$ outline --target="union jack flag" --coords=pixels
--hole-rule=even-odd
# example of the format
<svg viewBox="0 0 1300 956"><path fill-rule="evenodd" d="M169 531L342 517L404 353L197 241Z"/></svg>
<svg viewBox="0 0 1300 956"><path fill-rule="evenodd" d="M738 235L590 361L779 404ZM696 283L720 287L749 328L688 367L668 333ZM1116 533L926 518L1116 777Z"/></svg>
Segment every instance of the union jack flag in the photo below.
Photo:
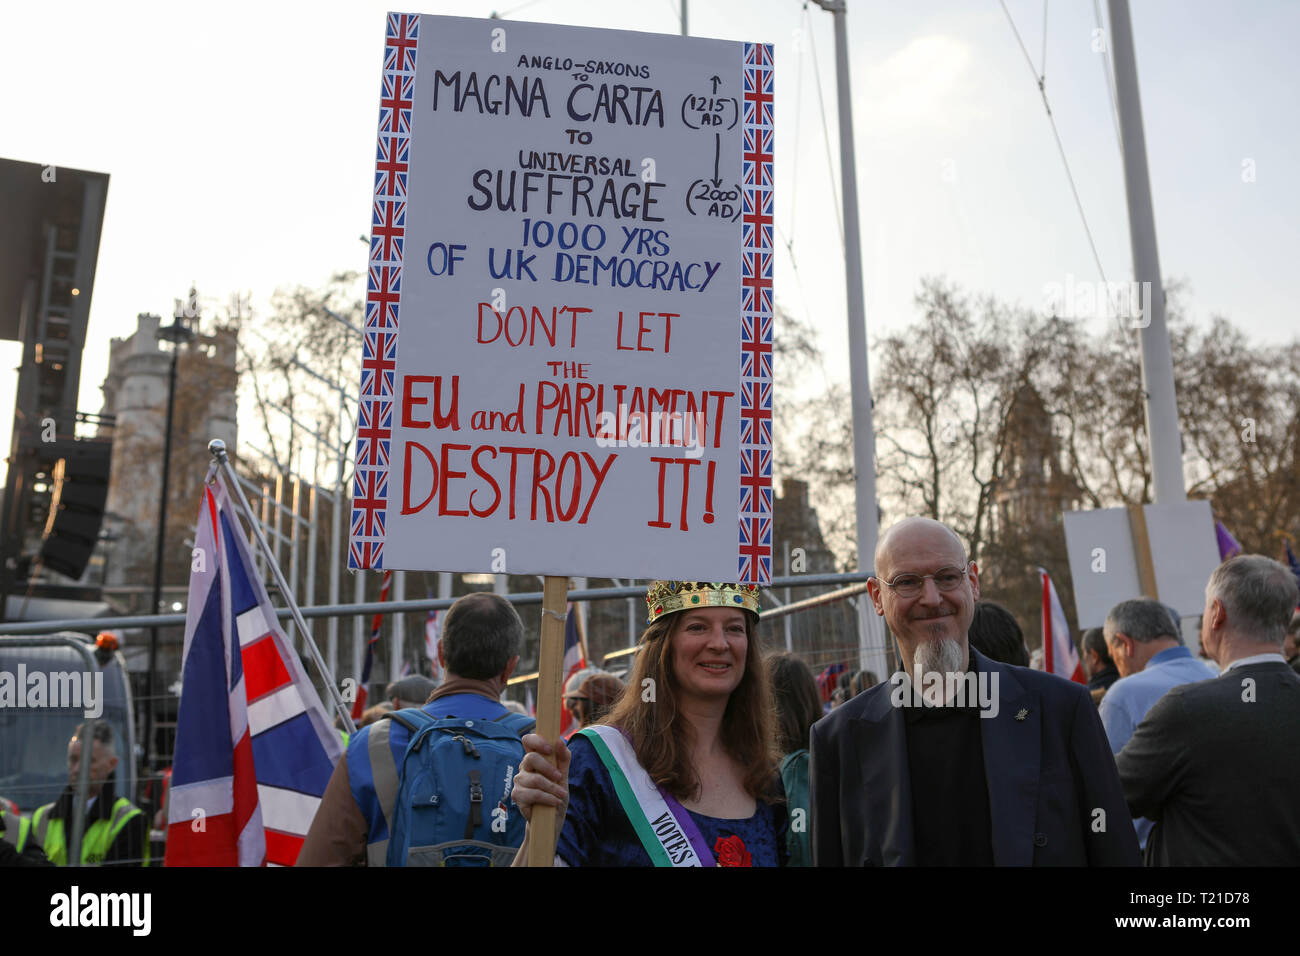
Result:
<svg viewBox="0 0 1300 956"><path fill-rule="evenodd" d="M393 401L389 399L363 397L360 407L356 460L358 467L378 467L386 470L390 462L390 440L392 424Z"/></svg>
<svg viewBox="0 0 1300 956"><path fill-rule="evenodd" d="M397 336L394 331L384 330L365 330L364 335L361 389L363 394L379 397L390 397L393 392L397 345Z"/></svg>
<svg viewBox="0 0 1300 956"><path fill-rule="evenodd" d="M384 71L415 72L416 50L419 34L419 16L407 14L388 14Z"/></svg>
<svg viewBox="0 0 1300 956"><path fill-rule="evenodd" d="M742 310L746 312L772 313L772 253L755 250L747 250L742 257Z"/></svg>
<svg viewBox="0 0 1300 956"><path fill-rule="evenodd" d="M414 76L386 72L383 77L381 95L380 132L392 134L409 134L413 98Z"/></svg>
<svg viewBox="0 0 1300 956"><path fill-rule="evenodd" d="M183 690L177 720L175 754L168 800L166 866L294 865L342 748L313 685L278 624L274 608L252 565L243 536L224 486L205 489L195 536L196 552L208 557L191 575L182 667Z"/></svg>
<svg viewBox="0 0 1300 956"><path fill-rule="evenodd" d="M772 316L756 314L742 316L741 324L742 330L741 340L742 344L740 375L744 378L750 377L771 379L773 374L772 360L773 324ZM760 333L756 337L754 331L756 323Z"/></svg>
<svg viewBox="0 0 1300 956"><path fill-rule="evenodd" d="M742 515L751 516L770 515L772 507L772 453L770 449L751 448L743 450L740 454L740 495L739 510Z"/></svg>
<svg viewBox="0 0 1300 956"><path fill-rule="evenodd" d="M773 166L772 161L773 148L772 144L773 132L768 128L746 126L744 130L744 146L742 171L744 184L765 187L772 187Z"/></svg>
<svg viewBox="0 0 1300 956"><path fill-rule="evenodd" d="M379 265L372 264L369 269L367 290L366 327L371 329L379 327L396 329L398 325L398 309L401 291L401 266Z"/></svg>
<svg viewBox="0 0 1300 956"><path fill-rule="evenodd" d="M738 576L741 583L771 581L772 522L770 518L742 517L740 521L740 547Z"/></svg>
<svg viewBox="0 0 1300 956"><path fill-rule="evenodd" d="M405 198L407 190L407 175L409 167L409 158L410 136L381 134L377 146L375 192L377 196L399 198Z"/></svg>
<svg viewBox="0 0 1300 956"><path fill-rule="evenodd" d="M385 533L385 511L387 495L388 473L386 469L372 468L358 468L354 476L353 504L351 528L353 537L382 538Z"/></svg>
<svg viewBox="0 0 1300 956"><path fill-rule="evenodd" d="M769 64L747 64L744 73L744 90L743 94L744 114L745 125L769 126L773 124L772 106L773 100L774 73L770 65L770 45L767 54Z"/></svg>
<svg viewBox="0 0 1300 956"><path fill-rule="evenodd" d="M380 197L389 198L405 199L407 194L408 179L407 164L402 164L385 169L376 171L375 180L375 194Z"/></svg>
<svg viewBox="0 0 1300 956"><path fill-rule="evenodd" d="M745 65L750 66L765 67L770 68L773 63L773 46L769 44L758 44L746 43L745 48Z"/></svg>
<svg viewBox="0 0 1300 956"><path fill-rule="evenodd" d="M770 189L746 189L743 193L742 245L748 248L771 249L773 245L774 192ZM767 175L771 176L770 169Z"/></svg>
<svg viewBox="0 0 1300 956"><path fill-rule="evenodd" d="M772 381L748 380L741 383L741 426L740 441L742 445L770 446L772 441Z"/></svg>
<svg viewBox="0 0 1300 956"><path fill-rule="evenodd" d="M380 611L372 615L371 634L367 644L351 715L354 721L360 721L364 713L368 696L368 690L374 657L375 648L381 636L384 613ZM379 599L380 603L388 602L392 576L392 571L384 571Z"/></svg>
<svg viewBox="0 0 1300 956"><path fill-rule="evenodd" d="M381 198L373 202L371 248L370 255L372 263L387 262L395 262L400 266L403 259L403 250L406 207L406 202Z"/></svg>
<svg viewBox="0 0 1300 956"><path fill-rule="evenodd" d="M353 539L350 544L349 553L349 569L355 570L368 569L383 569L383 543L374 541Z"/></svg>
<svg viewBox="0 0 1300 956"><path fill-rule="evenodd" d="M579 616L579 609L570 602L566 610L565 642L562 669L565 684L577 672L587 667L582 622ZM562 707L560 731L562 738L566 734L571 734L578 729L575 725L567 707Z"/></svg>
<svg viewBox="0 0 1300 956"><path fill-rule="evenodd" d="M838 684L838 676L848 670L848 663L840 662L829 666L815 677L823 705L829 704Z"/></svg>

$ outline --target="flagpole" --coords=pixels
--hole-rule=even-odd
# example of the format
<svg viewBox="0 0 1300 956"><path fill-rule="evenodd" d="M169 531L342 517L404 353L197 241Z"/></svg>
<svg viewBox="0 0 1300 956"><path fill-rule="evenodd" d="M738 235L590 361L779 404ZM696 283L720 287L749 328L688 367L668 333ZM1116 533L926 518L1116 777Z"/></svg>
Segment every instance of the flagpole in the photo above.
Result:
<svg viewBox="0 0 1300 956"><path fill-rule="evenodd" d="M338 714L343 722L345 731L350 735L356 732L356 727L336 685L302 616L297 603L278 565L271 557L272 552L259 524L251 518L252 511L229 461L224 441L215 438L207 445L218 469L225 477L226 492L233 490L244 517L253 530L259 548L268 561L270 569L291 612L292 617L320 673Z"/></svg>

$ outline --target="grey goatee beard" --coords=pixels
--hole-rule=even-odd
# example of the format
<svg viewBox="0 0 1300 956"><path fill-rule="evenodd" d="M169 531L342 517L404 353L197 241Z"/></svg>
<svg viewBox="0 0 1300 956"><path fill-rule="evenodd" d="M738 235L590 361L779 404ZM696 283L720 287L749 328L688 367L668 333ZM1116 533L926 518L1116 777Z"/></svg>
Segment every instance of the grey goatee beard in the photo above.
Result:
<svg viewBox="0 0 1300 956"><path fill-rule="evenodd" d="M918 645L914 653L913 666L913 682L923 693L926 703L932 706L942 704L943 687L949 682L943 679L946 674L960 674L963 670L962 647L958 640L949 637L926 641ZM936 687L937 693L931 692L925 676L932 673L941 675Z"/></svg>

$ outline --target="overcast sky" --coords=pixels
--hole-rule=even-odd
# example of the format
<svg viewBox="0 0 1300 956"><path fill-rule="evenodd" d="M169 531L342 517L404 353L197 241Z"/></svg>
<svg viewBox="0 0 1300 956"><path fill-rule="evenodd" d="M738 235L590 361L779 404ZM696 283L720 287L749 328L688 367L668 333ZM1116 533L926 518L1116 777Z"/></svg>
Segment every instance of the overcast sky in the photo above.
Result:
<svg viewBox="0 0 1300 956"><path fill-rule="evenodd" d="M138 312L169 314L192 280L212 305L246 289L262 314L275 287L320 284L334 271L365 268L370 205L386 4L365 0L329 5L262 1L223 3L10 3L0 15L0 157L100 171L111 176L81 384L81 409L98 412L109 338L132 333ZM872 340L914 317L912 300L922 276L939 274L1010 302L1039 306L1047 284L1099 279L1033 75L997 0L848 2L868 330ZM1300 4L1283 0L1135 0L1132 13L1162 269L1166 279L1189 280L1187 303L1198 321L1226 314L1258 341L1288 341L1297 327L1292 289L1300 215L1300 130L1295 120L1300 81L1293 45L1300 32ZM833 376L847 376L843 260L837 226L838 151L831 16L794 0L691 0L689 18L693 35L776 44L777 222L781 244L775 282L778 302L818 326ZM1006 0L1037 73L1045 56L1046 88L1107 279L1127 280L1131 266L1119 145L1095 31L1094 2L1049 2L1044 46L1044 5L1038 0ZM667 33L679 31L676 1L429 2L411 12L506 18ZM8 449L15 375L0 375L0 443ZM18 346L4 342L4 368L16 365Z"/></svg>

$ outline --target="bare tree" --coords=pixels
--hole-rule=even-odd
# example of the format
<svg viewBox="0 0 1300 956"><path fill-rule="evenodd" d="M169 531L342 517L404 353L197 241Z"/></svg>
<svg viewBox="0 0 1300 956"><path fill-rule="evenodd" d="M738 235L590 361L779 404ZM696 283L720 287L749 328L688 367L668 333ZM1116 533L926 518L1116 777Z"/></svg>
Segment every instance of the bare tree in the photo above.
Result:
<svg viewBox="0 0 1300 956"><path fill-rule="evenodd" d="M847 388L830 380L814 328L778 306L775 318L774 351L775 395L774 432L776 472L800 477L809 483L811 500L816 502L825 542L846 570L856 567L855 541L853 437L850 400Z"/></svg>
<svg viewBox="0 0 1300 956"><path fill-rule="evenodd" d="M1075 505L1100 508L1151 501L1152 485L1137 331L1117 326L1091 337L1076 323L971 297L942 279L926 279L917 294L917 320L878 343L874 396L880 496L889 517L920 513L946 521L959 532L991 573L1000 597L1027 620L1037 620L1034 565L1048 567L1068 607L1073 603L1059 512ZM1226 319L1218 318L1206 329L1191 323L1180 306L1183 285L1172 282L1165 292L1190 498L1210 498L1215 511L1247 549L1279 556L1283 539L1300 537L1300 341L1281 349L1255 347ZM849 554L853 540L852 431L845 388L828 384L820 394L803 395L778 422L784 461L818 485L816 502L836 534L833 548ZM1031 466L1046 469L1036 520L1025 526L997 519L997 497L1025 463L1008 460L1010 444L1027 426L1049 436L1050 456Z"/></svg>
<svg viewBox="0 0 1300 956"><path fill-rule="evenodd" d="M363 322L364 304L359 272L336 273L320 290L301 286L277 290L272 297L272 313L268 320L245 320L242 327L252 334L241 336L241 379L247 382L259 417L267 456L279 474L289 474L301 459L308 439L301 425L329 436L337 434L340 396L326 383L334 383L349 393L356 393L360 374L361 338L330 312L359 329ZM351 408L344 402L343 430L346 441L355 429Z"/></svg>

